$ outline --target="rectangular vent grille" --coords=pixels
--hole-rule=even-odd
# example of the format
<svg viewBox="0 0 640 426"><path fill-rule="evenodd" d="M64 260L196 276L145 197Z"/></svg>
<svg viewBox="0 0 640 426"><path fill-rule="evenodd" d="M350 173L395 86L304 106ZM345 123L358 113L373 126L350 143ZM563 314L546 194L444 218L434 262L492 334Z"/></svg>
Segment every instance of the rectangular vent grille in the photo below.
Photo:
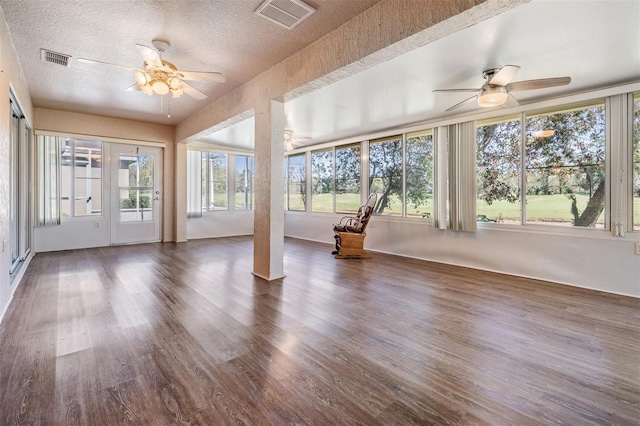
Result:
<svg viewBox="0 0 640 426"><path fill-rule="evenodd" d="M254 13L288 29L292 29L315 12L315 9L299 0L266 0Z"/></svg>
<svg viewBox="0 0 640 426"><path fill-rule="evenodd" d="M45 49L41 49L41 57L42 61L47 62L53 63L67 67L69 66L69 60L71 57L71 55L68 55L51 51Z"/></svg>

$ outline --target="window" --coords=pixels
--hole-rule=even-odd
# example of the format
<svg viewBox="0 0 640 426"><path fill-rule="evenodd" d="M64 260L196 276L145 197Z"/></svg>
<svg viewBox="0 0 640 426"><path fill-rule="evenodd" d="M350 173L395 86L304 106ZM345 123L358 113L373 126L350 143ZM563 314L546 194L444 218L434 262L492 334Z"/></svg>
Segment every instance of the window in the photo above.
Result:
<svg viewBox="0 0 640 426"><path fill-rule="evenodd" d="M292 155L287 157L287 161L288 165L287 170L287 210L304 211L306 204L306 187L305 154L301 154L299 155Z"/></svg>
<svg viewBox="0 0 640 426"><path fill-rule="evenodd" d="M312 211L330 213L334 211L334 160L332 148L318 151L312 151L311 156L312 199Z"/></svg>
<svg viewBox="0 0 640 426"><path fill-rule="evenodd" d="M335 181L335 201L337 213L356 213L361 203L360 191L361 191L360 177L361 171L361 144L357 143L336 148L335 153L336 162L335 167L336 172Z"/></svg>
<svg viewBox="0 0 640 426"><path fill-rule="evenodd" d="M589 106L539 115L527 116L526 125L526 223L543 223L557 225L604 228L605 186L605 111L604 102Z"/></svg>
<svg viewBox="0 0 640 426"><path fill-rule="evenodd" d="M634 229L640 230L640 93L634 97L633 128L633 156L632 154L633 162L633 183L632 187L633 195L633 219Z"/></svg>
<svg viewBox="0 0 640 426"><path fill-rule="evenodd" d="M521 134L521 122L518 116L477 122L476 142L477 146L476 152L477 166L477 192L476 197L477 221L484 222L513 223L521 224L520 178Z"/></svg>
<svg viewBox="0 0 640 426"><path fill-rule="evenodd" d="M61 195L60 208L61 215L67 217L75 217L97 215L102 215L102 143L98 141L89 141L70 139L66 138L62 141L60 165L60 191Z"/></svg>
<svg viewBox="0 0 640 426"><path fill-rule="evenodd" d="M211 152L202 152L203 165L202 176L205 183L202 189L202 195L203 211L222 210L226 210L228 205L227 200L227 154Z"/></svg>
<svg viewBox="0 0 640 426"><path fill-rule="evenodd" d="M120 204L120 222L149 221L153 221L153 207L154 169L154 161L153 156L139 154L135 155L125 154L120 154L119 159L118 176L118 180Z"/></svg>
<svg viewBox="0 0 640 426"><path fill-rule="evenodd" d="M247 156L236 155L234 163L235 182L234 189L235 187L234 206L235 210L253 210L254 185L254 175L255 169L253 157Z"/></svg>
<svg viewBox="0 0 640 426"><path fill-rule="evenodd" d="M405 165L406 181L405 185L406 211L407 217L419 217L430 218L433 214L433 159L434 161L433 132L431 130L407 134L406 137L406 156Z"/></svg>
<svg viewBox="0 0 640 426"><path fill-rule="evenodd" d="M369 192L378 194L379 199L375 209L375 213L386 215L402 215L403 199L403 185L402 181L403 177L402 162L402 136L395 136L390 138L380 139L371 141L369 147Z"/></svg>

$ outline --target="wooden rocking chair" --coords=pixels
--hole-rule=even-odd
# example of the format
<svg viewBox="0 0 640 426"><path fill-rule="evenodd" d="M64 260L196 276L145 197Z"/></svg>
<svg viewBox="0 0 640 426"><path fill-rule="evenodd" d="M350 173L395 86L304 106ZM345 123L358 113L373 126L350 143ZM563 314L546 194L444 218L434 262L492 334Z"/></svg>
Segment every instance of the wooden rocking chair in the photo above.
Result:
<svg viewBox="0 0 640 426"><path fill-rule="evenodd" d="M366 204L360 207L356 215L343 217L340 221L340 223L333 226L334 236L336 240L336 248L332 253L336 259L353 258L373 258L370 254L364 250L364 240L366 236L365 230L372 216L377 199L377 194L373 193L369 197Z"/></svg>

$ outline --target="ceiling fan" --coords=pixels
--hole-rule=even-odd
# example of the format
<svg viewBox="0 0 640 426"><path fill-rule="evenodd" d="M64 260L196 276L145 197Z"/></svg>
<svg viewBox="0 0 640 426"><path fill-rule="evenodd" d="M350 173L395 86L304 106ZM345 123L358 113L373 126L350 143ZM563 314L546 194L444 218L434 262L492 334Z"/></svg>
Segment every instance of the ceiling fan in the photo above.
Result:
<svg viewBox="0 0 640 426"><path fill-rule="evenodd" d="M133 71L136 83L126 90L140 90L149 95L157 94L162 95L170 93L176 98L180 97L183 93L199 100L206 99L207 95L190 85L185 81L200 81L222 83L226 80L220 72L199 72L178 70L176 66L169 62L162 59L162 53L169 49L170 42L156 39L151 42L156 50L146 46L138 44L136 45L144 60L143 68L136 68L83 58L78 58L79 62L108 66Z"/></svg>
<svg viewBox="0 0 640 426"><path fill-rule="evenodd" d="M460 102L448 108L444 111L452 111L473 100L477 100L479 106L484 107L492 107L506 104L510 107L519 105L518 101L509 92L539 89L565 85L571 82L571 77L562 77L539 79L516 82L511 82L520 68L520 66L514 65L506 65L501 68L490 69L483 71L483 77L486 81L481 88L473 89L438 89L433 92L477 92L475 95Z"/></svg>
<svg viewBox="0 0 640 426"><path fill-rule="evenodd" d="M305 143L310 142L312 139L309 137L294 137L293 130L285 129L284 132L284 146L286 151L290 151L301 146Z"/></svg>

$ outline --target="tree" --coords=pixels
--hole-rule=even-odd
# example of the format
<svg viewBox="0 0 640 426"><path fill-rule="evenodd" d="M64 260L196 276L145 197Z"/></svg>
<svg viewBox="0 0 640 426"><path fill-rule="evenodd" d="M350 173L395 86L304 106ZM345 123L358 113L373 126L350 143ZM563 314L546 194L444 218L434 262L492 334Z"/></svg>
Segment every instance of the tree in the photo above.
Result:
<svg viewBox="0 0 640 426"><path fill-rule="evenodd" d="M531 195L566 194L568 200L567 209L572 213L574 226L594 226L604 209L605 195L605 121L604 106L599 105L544 115L527 117L525 141L526 194ZM505 200L513 204L520 199L520 120L514 120L479 127L477 135L478 196L488 204L498 200ZM577 194L586 195L588 200L586 207L580 212Z"/></svg>
<svg viewBox="0 0 640 426"><path fill-rule="evenodd" d="M392 195L402 200L402 138L389 141L371 143L369 147L369 163L370 167L369 180L369 187L371 192L375 192L379 194L378 202L374 210L374 214L382 214L384 210L392 204Z"/></svg>

